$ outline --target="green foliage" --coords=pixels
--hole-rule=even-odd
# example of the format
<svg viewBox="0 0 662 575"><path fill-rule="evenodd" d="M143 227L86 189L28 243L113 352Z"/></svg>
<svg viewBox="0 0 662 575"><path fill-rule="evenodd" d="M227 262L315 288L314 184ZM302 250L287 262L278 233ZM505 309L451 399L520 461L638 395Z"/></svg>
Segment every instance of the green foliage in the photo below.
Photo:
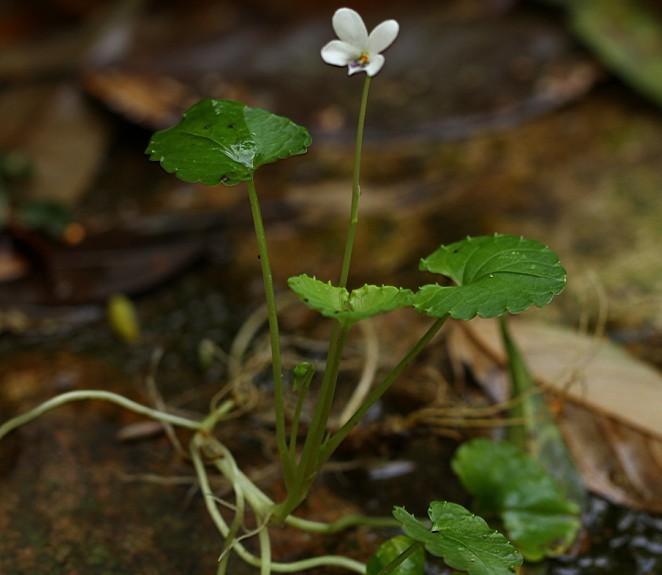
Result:
<svg viewBox="0 0 662 575"><path fill-rule="evenodd" d="M662 17L654 2L643 0L578 1L566 1L569 12L571 25L581 39L605 65L636 89L650 98L659 105L662 104Z"/></svg>
<svg viewBox="0 0 662 575"><path fill-rule="evenodd" d="M329 282L323 282L305 275L292 277L288 281L288 285L306 305L327 317L334 318L342 322L352 323L370 317L391 311L400 307L410 306L414 295L410 290L388 286L365 285L350 292L345 288L335 287Z"/></svg>
<svg viewBox="0 0 662 575"><path fill-rule="evenodd" d="M263 109L252 108L235 101L205 99L190 108L177 125L154 134L146 150L152 161L159 161L167 173L173 173L183 181L208 185L226 184L233 185L251 178L256 169L262 165L306 152L311 140L306 129L293 123L289 119L275 115Z"/></svg>
<svg viewBox="0 0 662 575"><path fill-rule="evenodd" d="M434 317L443 317L449 314L452 318L467 320L479 315L486 318L499 316L507 312L518 313L534 305L541 307L547 304L565 288L566 274L554 252L539 242L509 235L495 235L470 238L440 248L419 263L421 269L446 276L455 282L456 286L442 286L435 284L423 286L416 295L414 305L418 311Z"/></svg>
<svg viewBox="0 0 662 575"><path fill-rule="evenodd" d="M511 575L516 567L522 564L523 560L521 556L504 536L490 528L482 518L474 515L460 505L448 502L431 502L428 512L431 523L431 530L423 523L400 507L394 508L393 515L400 522L405 533L411 538L423 544L428 552L443 559L446 564L455 569L466 571L471 575Z"/></svg>
<svg viewBox="0 0 662 575"><path fill-rule="evenodd" d="M425 554L422 546L418 546L412 550L416 543L413 539L403 535L398 535L382 543L375 554L368 561L366 571L367 575L377 575L383 571L386 567L402 557L402 555L411 550L414 551L390 572L393 575L423 575L425 564Z"/></svg>
<svg viewBox="0 0 662 575"><path fill-rule="evenodd" d="M528 560L539 560L545 557L558 555L572 544L580 526L579 507L567 498L559 484L550 474L524 452L509 442L495 442L480 438L465 443L459 448L452 462L453 468L466 488L474 497L477 510L482 513L496 514L500 517L509 536Z"/></svg>
<svg viewBox="0 0 662 575"><path fill-rule="evenodd" d="M499 318L502 340L507 359L508 369L510 377L512 406L508 411L508 416L521 421L521 425L508 426L506 438L536 461L556 479L568 498L582 508L586 502L586 488L563 436L548 405L544 394L530 373L526 362L508 326L508 320L505 316Z"/></svg>

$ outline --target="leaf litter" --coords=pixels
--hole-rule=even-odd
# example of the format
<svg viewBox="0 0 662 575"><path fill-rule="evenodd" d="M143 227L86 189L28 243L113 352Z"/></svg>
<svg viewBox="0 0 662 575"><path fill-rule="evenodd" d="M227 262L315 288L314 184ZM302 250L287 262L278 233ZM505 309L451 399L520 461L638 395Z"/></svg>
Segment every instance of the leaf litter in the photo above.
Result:
<svg viewBox="0 0 662 575"><path fill-rule="evenodd" d="M629 355L621 348L607 341L579 334L567 328L522 320L512 322L513 336L517 341L535 379L549 395L569 447L589 489L601 494L614 502L649 511L662 512L662 484L658 481L662 470L662 420L659 415L662 402L662 375L653 368ZM475 320L453 330L450 340L450 351L459 361L467 364L478 379L494 393L494 379L505 362L497 326L492 322Z"/></svg>

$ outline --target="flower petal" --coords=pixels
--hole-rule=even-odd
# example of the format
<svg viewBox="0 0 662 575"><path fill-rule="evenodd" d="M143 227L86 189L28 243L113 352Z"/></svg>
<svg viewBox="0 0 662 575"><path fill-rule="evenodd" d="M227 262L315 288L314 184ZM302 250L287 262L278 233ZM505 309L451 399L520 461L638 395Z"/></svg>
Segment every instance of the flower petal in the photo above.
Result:
<svg viewBox="0 0 662 575"><path fill-rule="evenodd" d="M335 13L332 20L333 28L339 39L349 44L361 51L367 49L368 37L367 29L360 15L352 9L346 8L340 8Z"/></svg>
<svg viewBox="0 0 662 575"><path fill-rule="evenodd" d="M361 52L353 46L341 40L332 40L325 45L321 51L321 56L324 62L332 65L341 66L348 65L360 56Z"/></svg>
<svg viewBox="0 0 662 575"><path fill-rule="evenodd" d="M390 46L397 37L399 30L399 23L395 20L388 20L381 23L373 29L369 36L367 44L368 50L371 54L381 52Z"/></svg>
<svg viewBox="0 0 662 575"><path fill-rule="evenodd" d="M372 56L368 65L361 70L365 71L368 76L374 76L380 71L384 64L385 58L381 54L377 54Z"/></svg>

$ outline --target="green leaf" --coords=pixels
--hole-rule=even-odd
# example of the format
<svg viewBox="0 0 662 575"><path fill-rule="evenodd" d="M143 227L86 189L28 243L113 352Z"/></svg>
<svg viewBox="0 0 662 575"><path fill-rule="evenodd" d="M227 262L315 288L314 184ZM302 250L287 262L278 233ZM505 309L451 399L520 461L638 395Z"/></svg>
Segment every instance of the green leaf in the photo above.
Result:
<svg viewBox="0 0 662 575"><path fill-rule="evenodd" d="M401 524L405 533L411 538L424 544L427 551L434 555L442 558L447 565L455 569L466 571L471 575L511 575L516 567L522 564L522 557L508 542L504 536L490 528L483 519L472 514L461 505L441 501L431 503L428 512L432 526L432 532L420 521L400 507L394 508L393 515Z"/></svg>
<svg viewBox="0 0 662 575"><path fill-rule="evenodd" d="M367 575L377 575L387 566L408 551L416 544L414 540L403 535L398 535L382 543L376 552L368 561L366 571ZM422 547L418 547L391 572L392 575L424 575L425 555Z"/></svg>
<svg viewBox="0 0 662 575"><path fill-rule="evenodd" d="M452 463L453 469L469 492L474 496L477 509L485 513L499 514L509 536L528 560L536 561L548 556L558 555L572 544L581 525L578 506L567 498L556 479L524 452L509 442L495 442L480 438L465 443L458 449Z"/></svg>
<svg viewBox="0 0 662 575"><path fill-rule="evenodd" d="M457 286L424 285L415 296L414 305L418 311L434 317L450 316L456 319L470 319L477 315L487 318L500 316L506 312L518 313L534 305L541 307L550 302L554 295L558 295L565 287L566 273L554 252L539 242L509 235L496 235L470 238L440 248L419 263L421 269L446 276L455 282Z"/></svg>
<svg viewBox="0 0 662 575"><path fill-rule="evenodd" d="M350 292L345 288L335 287L329 282L323 282L305 275L289 278L288 285L306 305L327 317L335 318L342 322L348 322L352 323L370 317L391 311L400 307L411 305L413 294L411 290L387 286L366 285Z"/></svg>
<svg viewBox="0 0 662 575"><path fill-rule="evenodd" d="M172 127L154 134L146 150L152 161L159 161L167 172L176 174L179 179L193 183L200 182L206 185L216 185L220 183L231 185L250 179L259 166L292 156L305 153L312 140L306 129L293 123L289 119L275 115L263 109L252 108L235 101L205 99L190 108L179 123Z"/></svg>

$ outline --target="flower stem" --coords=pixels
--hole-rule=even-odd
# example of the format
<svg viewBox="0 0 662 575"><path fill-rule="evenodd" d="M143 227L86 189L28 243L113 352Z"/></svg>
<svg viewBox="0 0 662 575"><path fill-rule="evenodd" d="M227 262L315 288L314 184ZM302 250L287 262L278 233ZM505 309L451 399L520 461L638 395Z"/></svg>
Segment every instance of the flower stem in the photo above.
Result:
<svg viewBox="0 0 662 575"><path fill-rule="evenodd" d="M276 439L286 484L290 483L293 471L293 463L289 455L285 429L285 407L280 342L273 276L270 264L264 226L254 181L252 177L247 181L248 191L262 272L269 325L272 360L275 412L276 418Z"/></svg>
<svg viewBox="0 0 662 575"><path fill-rule="evenodd" d="M366 74L363 90L358 120L356 138L353 175L352 194L352 199L348 230L341 271L339 286L346 287L348 279L353 249L358 223L360 196L360 177L361 161L364 127L371 77Z"/></svg>
<svg viewBox="0 0 662 575"><path fill-rule="evenodd" d="M332 332L325 369L310 428L306 437L299 462L296 468L294 481L290 485L286 499L278 505L274 512L275 516L281 520L288 516L304 499L317 473L321 468L325 460L320 458L320 449L323 444L334 397L340 362L350 325L336 324ZM371 77L366 75L359 112L356 137L351 204L349 222L339 282L339 287L346 287L348 281L349 273L358 224L360 199L360 172L365 118Z"/></svg>

